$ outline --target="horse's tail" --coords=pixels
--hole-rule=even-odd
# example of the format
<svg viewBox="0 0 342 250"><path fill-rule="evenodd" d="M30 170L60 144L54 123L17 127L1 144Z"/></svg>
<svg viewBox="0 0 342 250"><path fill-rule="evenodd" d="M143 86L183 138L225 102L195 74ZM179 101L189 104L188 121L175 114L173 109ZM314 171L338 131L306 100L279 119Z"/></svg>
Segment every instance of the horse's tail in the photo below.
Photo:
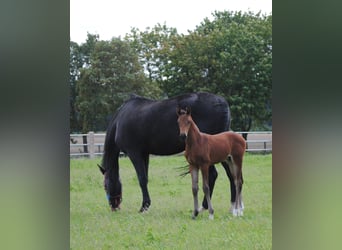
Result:
<svg viewBox="0 0 342 250"><path fill-rule="evenodd" d="M102 160L102 168L106 171L107 171L112 168L118 171L119 166L118 165L118 159L120 151L120 150L115 141L116 133L116 117L114 117L110 123L107 129L104 146L104 152Z"/></svg>
<svg viewBox="0 0 342 250"><path fill-rule="evenodd" d="M231 120L231 115L229 103L222 97L221 102L221 106L224 118L225 124L225 126L224 131L228 131L230 130Z"/></svg>
<svg viewBox="0 0 342 250"><path fill-rule="evenodd" d="M221 132L230 130L231 120L231 116L230 107L228 102L224 97L220 96L216 96L217 100L215 104L215 108L219 115L220 115L222 123L225 126L221 127L223 128L223 130L219 132Z"/></svg>

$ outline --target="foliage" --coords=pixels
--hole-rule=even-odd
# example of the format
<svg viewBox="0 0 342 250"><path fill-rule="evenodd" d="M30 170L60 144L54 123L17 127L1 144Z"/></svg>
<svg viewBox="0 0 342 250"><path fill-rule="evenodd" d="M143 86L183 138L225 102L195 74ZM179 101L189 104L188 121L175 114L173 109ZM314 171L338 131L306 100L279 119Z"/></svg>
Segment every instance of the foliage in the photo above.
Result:
<svg viewBox="0 0 342 250"><path fill-rule="evenodd" d="M152 201L150 211L144 214L137 213L142 199L139 185L134 168L128 158L120 158L120 173L123 186L123 198L122 209L118 212L111 212L105 197L103 186L103 177L96 165L101 160L75 159L70 161L70 249L119 249L123 248L144 249L272 249L272 155L257 155L246 154L243 169L244 177L243 196L245 207L244 217L233 217L228 211L230 204L229 182L224 170L221 166L217 165L218 176L213 197L213 204L215 211L215 217L213 221L208 220L208 212L201 213L195 221L190 218L193 205L190 176L179 177L179 172L177 168L186 164L184 156L151 157L149 172L149 189ZM201 200L203 194L199 193Z"/></svg>
<svg viewBox="0 0 342 250"><path fill-rule="evenodd" d="M232 118L232 129L240 131L249 131L253 122L269 121L271 112L270 108L272 93L272 52L271 19L250 13L215 12L213 22L206 19L194 31L184 38L179 50L175 50L169 68L174 69L179 73L176 78L171 74L167 76L168 81L164 83L169 91L178 90L177 85L185 86L186 91L205 90L220 94L226 98L231 106Z"/></svg>
<svg viewBox="0 0 342 250"><path fill-rule="evenodd" d="M141 31L136 28L132 28L131 33L127 34L125 38L127 41L131 41L131 44L138 54L140 63L142 64L147 72L148 78L151 82L158 82L162 81L162 75L160 72L168 58L168 54L171 48L169 46L171 40L178 37L177 30L174 28L170 28L165 25L158 24L152 28L147 27L145 31Z"/></svg>
<svg viewBox="0 0 342 250"><path fill-rule="evenodd" d="M80 112L81 118L83 122L82 128L83 132L102 129L106 128L108 122L108 118L123 102L132 93L140 94L145 96L158 95L158 89L151 88L146 82L145 76L142 67L139 63L138 58L128 42L123 41L119 38L114 38L110 41L100 41L96 42L95 46L90 58L89 65L82 68L80 79L77 83L77 90L78 94L77 101L77 106Z"/></svg>
<svg viewBox="0 0 342 250"><path fill-rule="evenodd" d="M187 35L178 35L174 29L159 25L152 29L146 29L145 33L133 28L131 38L135 40L136 49L140 52L141 61L148 70L150 79L158 83L167 96L171 97L185 92L202 91L207 91L220 94L226 98L231 105L232 115L232 126L233 130L249 131L253 122L260 123L271 120L272 74L272 17L259 14L226 12L215 12L213 22L206 18L195 30Z"/></svg>
<svg viewBox="0 0 342 250"><path fill-rule="evenodd" d="M82 126L81 121L79 114L79 110L77 109L76 102L76 98L78 95L78 93L76 85L80 78L81 71L83 67L90 67L90 57L94 49L95 45L98 40L99 36L97 35L93 35L88 33L86 43L79 45L71 40L70 45L70 63L69 67L70 71L69 83L70 87L70 131L80 131Z"/></svg>
<svg viewBox="0 0 342 250"><path fill-rule="evenodd" d="M110 116L129 94L134 93L153 98L170 97L187 92L206 91L221 95L226 98L231 108L232 120L231 129L238 131L249 131L252 126L261 128L272 120L272 15L264 16L260 14L222 11L213 14L213 21L206 18L192 31L185 35L178 34L176 29L159 23L152 28L147 27L145 31L134 28L123 38L114 38L110 41L99 41L97 35L88 34L88 38L85 44L70 43L70 118L72 131L76 128L85 132L92 130L104 130Z"/></svg>

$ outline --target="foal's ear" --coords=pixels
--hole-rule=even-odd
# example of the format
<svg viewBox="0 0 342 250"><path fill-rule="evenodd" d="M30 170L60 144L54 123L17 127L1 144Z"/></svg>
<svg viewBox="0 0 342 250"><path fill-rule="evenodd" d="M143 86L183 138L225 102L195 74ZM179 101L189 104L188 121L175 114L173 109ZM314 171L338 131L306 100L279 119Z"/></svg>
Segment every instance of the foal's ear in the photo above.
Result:
<svg viewBox="0 0 342 250"><path fill-rule="evenodd" d="M176 112L179 117L181 114L181 108L179 106L176 108Z"/></svg>
<svg viewBox="0 0 342 250"><path fill-rule="evenodd" d="M96 165L100 168L99 169L104 176L105 173L105 169L98 164Z"/></svg>

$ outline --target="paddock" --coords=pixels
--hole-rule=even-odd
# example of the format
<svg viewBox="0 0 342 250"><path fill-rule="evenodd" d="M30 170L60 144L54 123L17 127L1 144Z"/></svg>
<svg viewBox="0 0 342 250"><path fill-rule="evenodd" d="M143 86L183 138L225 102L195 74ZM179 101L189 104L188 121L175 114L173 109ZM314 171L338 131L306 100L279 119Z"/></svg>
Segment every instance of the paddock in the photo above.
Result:
<svg viewBox="0 0 342 250"><path fill-rule="evenodd" d="M70 160L70 239L71 249L116 249L120 248L137 249L196 249L272 249L272 154L256 154L246 153L244 160L244 179L243 196L246 209L243 217L234 217L229 212L230 200L229 184L222 166L217 165L218 176L212 200L215 204L215 220L208 222L207 213L200 214L195 222L190 219L192 209L191 176L179 177L180 171L176 168L187 165L184 155L166 156L154 156L150 158L149 180L150 192L154 202L148 212L143 214L137 212L137 208L140 204L140 189L134 168L127 157L120 158L120 172L123 188L123 200L120 211L113 213L108 206L103 189L103 176L99 173L97 165L101 160L100 156L93 159L82 158Z"/></svg>

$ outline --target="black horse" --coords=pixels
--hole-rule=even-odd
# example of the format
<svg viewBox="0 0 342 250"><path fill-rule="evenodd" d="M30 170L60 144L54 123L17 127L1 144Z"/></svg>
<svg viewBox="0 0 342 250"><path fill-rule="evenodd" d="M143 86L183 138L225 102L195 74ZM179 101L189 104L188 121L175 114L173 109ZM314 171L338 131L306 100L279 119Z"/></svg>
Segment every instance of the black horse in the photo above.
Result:
<svg viewBox="0 0 342 250"><path fill-rule="evenodd" d="M230 112L228 104L224 98L210 93L191 93L160 101L155 101L134 95L121 106L117 111L107 129L104 147L104 153L100 169L104 176L104 185L108 200L112 210L114 211L118 209L122 200L122 192L118 160L120 151L126 153L134 165L142 192L143 198L142 204L140 212L147 211L151 203L147 185L148 181L149 154L160 155L170 155L182 152L185 148L185 143L179 137L179 129L177 123L176 107L191 107L193 120L195 121L201 131L210 134L214 134L229 130L230 122ZM210 197L212 194L217 176L217 172L213 164L209 171L209 177ZM235 202L235 189L234 182L227 166L223 165L230 180L231 196L231 202ZM206 199L204 198L202 204L204 210L208 208Z"/></svg>

